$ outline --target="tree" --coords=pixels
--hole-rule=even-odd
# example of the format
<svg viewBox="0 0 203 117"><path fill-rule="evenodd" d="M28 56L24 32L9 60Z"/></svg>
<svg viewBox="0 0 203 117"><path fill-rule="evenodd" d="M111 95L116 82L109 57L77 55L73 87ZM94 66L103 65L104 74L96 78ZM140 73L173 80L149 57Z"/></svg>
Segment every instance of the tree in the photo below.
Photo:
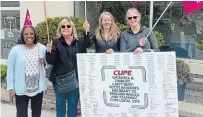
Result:
<svg viewBox="0 0 203 117"><path fill-rule="evenodd" d="M101 1L103 2L99 2L97 3L102 5L100 5L101 7L100 13L102 13L104 11L110 12L116 19L115 19L116 21L121 23L124 24L125 22L125 18L126 12L128 9L128 8L132 7L132 5L130 1L115 1L117 2L113 1Z"/></svg>

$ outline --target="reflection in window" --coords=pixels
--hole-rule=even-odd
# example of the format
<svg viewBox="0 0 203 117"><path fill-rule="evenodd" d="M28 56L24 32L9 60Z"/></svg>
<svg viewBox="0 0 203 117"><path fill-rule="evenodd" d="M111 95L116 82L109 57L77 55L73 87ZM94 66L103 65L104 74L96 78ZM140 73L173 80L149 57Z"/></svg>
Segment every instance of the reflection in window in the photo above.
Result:
<svg viewBox="0 0 203 117"><path fill-rule="evenodd" d="M197 59L201 59L203 56L196 47L197 43L201 40L203 39L203 9L200 10L189 15L188 14L189 19L185 17L183 10L182 3L182 2L177 1L179 2L172 2L172 3L156 26L155 29L163 34L165 43L163 47L161 47L162 52L163 51L175 51L177 57L184 58ZM155 1L154 4L154 12L153 23L155 23L168 4L168 2L164 1Z"/></svg>
<svg viewBox="0 0 203 117"><path fill-rule="evenodd" d="M1 26L0 30L1 32L0 39L12 39L16 40L17 37L19 37L20 27L20 13L19 6L20 8L19 1L1 1Z"/></svg>
<svg viewBox="0 0 203 117"><path fill-rule="evenodd" d="M15 11L10 11L5 10L1 11L1 29L10 29L11 27L11 30L16 29L20 29L20 11L19 10Z"/></svg>

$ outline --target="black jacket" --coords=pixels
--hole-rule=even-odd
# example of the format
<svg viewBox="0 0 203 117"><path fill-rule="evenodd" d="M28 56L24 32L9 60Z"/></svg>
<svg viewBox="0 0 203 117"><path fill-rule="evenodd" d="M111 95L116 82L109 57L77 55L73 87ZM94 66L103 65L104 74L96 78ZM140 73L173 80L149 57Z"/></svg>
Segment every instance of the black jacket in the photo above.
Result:
<svg viewBox="0 0 203 117"><path fill-rule="evenodd" d="M87 42L89 42L88 46L93 46L91 45L95 44L95 52L98 53L104 53L109 49L113 49L114 52L116 52L120 51L120 47L119 38L116 40L114 39L107 41L103 39L101 40L96 39L96 38L95 34L91 33L88 33L87 37L89 37L89 41Z"/></svg>
<svg viewBox="0 0 203 117"><path fill-rule="evenodd" d="M54 84L55 80L55 75L62 75L67 73L75 69L77 70L77 63L76 54L79 53L86 53L86 48L88 48L89 39L87 38L85 34L84 35L84 40L81 40L74 38L70 45L68 45L63 37L60 38L55 40L52 45L52 49L51 53L47 52L46 53L46 59L47 63L53 65L53 67L49 78L50 82L51 80Z"/></svg>

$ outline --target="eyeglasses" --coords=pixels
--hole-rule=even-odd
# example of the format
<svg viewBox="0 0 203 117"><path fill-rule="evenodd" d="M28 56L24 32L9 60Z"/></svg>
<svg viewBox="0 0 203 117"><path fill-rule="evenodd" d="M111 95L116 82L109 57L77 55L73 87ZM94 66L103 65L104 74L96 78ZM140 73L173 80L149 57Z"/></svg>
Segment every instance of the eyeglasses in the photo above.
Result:
<svg viewBox="0 0 203 117"><path fill-rule="evenodd" d="M132 17L128 17L128 20L132 20L132 18L135 19L139 18L137 17L139 16L134 16Z"/></svg>
<svg viewBox="0 0 203 117"><path fill-rule="evenodd" d="M63 25L60 27L64 29L65 27L70 28L72 26L70 25L65 25L67 26Z"/></svg>

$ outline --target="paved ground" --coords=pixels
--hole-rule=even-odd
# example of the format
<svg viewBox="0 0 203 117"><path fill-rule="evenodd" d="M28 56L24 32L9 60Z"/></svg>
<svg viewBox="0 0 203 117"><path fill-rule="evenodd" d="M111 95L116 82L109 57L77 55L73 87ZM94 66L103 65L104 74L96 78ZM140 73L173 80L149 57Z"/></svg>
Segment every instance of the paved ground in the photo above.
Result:
<svg viewBox="0 0 203 117"><path fill-rule="evenodd" d="M1 117L16 117L16 109L14 105L7 104L1 103ZM55 112L56 111L52 111L44 110L43 109L41 117L56 117ZM31 111L29 107L28 111L29 110L28 116L31 117Z"/></svg>
<svg viewBox="0 0 203 117"><path fill-rule="evenodd" d="M199 105L196 105L183 102L179 102L179 112L180 116L179 117L203 117L202 114L203 116L203 112L202 111L203 107ZM6 103L1 103L1 117L16 117L16 110L15 105L13 105ZM55 111L46 110L42 110L42 114L41 117L56 117L55 112ZM31 111L29 107L29 117L31 117ZM193 110L189 112L186 112L190 110Z"/></svg>

